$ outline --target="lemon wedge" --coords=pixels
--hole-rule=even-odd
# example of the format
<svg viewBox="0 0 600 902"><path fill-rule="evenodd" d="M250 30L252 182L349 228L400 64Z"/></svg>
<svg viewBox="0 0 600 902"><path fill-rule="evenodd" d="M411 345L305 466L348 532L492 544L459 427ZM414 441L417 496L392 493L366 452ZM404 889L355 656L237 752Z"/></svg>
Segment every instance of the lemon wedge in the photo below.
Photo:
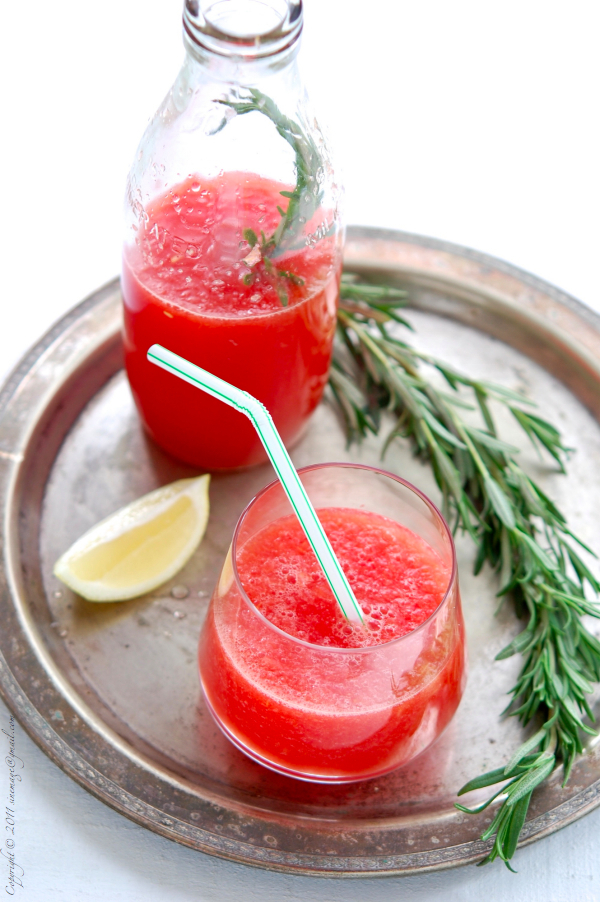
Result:
<svg viewBox="0 0 600 902"><path fill-rule="evenodd" d="M147 494L119 510L96 525L75 542L58 560L54 568L54 575L70 588L89 601L104 602L125 600L149 592L175 575L189 559L199 544L205 532L209 511L208 490L210 475L195 478L181 479Z"/></svg>

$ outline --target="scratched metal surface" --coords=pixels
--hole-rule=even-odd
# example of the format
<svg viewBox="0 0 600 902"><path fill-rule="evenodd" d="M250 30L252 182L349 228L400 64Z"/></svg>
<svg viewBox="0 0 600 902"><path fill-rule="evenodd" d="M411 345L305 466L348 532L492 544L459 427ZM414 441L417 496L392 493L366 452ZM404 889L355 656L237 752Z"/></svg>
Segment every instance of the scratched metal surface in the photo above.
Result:
<svg viewBox="0 0 600 902"><path fill-rule="evenodd" d="M407 767L378 780L337 787L300 783L268 772L236 751L215 727L203 704L196 672L196 639L238 515L251 496L272 478L269 467L212 478L210 527L200 551L175 579L148 596L119 605L91 605L69 592L51 576L53 562L86 528L136 496L194 471L169 459L142 433L120 364L120 294L115 281L86 300L43 338L9 379L0 398L0 491L4 514L0 612L5 627L0 637L0 685L4 698L37 743L62 768L96 796L142 825L184 844L226 858L293 873L357 876L412 873L460 865L480 857L486 846L476 839L490 814L468 819L453 808L456 789L468 778L505 760L523 738L517 723L499 718L519 660L492 663L493 656L520 628L508 607L496 613L495 584L490 574L471 577L472 550L467 540L458 540L461 587L467 625L470 665L468 689L453 723L433 748ZM549 406L575 456L568 478L559 476L527 449L522 457L567 513L577 533L594 545L598 531L600 435L600 318L555 289L493 258L429 239L372 229L353 229L348 236L347 261L360 270L390 277L409 289L416 344L467 371L523 389ZM539 839L592 809L600 802L600 755L593 744L577 764L569 785L562 790L559 773L535 796L525 841ZM333 409L323 402L293 457L297 466L331 459L379 463L380 443L376 440L348 449ZM384 464L437 497L430 473L399 444L389 450Z"/></svg>

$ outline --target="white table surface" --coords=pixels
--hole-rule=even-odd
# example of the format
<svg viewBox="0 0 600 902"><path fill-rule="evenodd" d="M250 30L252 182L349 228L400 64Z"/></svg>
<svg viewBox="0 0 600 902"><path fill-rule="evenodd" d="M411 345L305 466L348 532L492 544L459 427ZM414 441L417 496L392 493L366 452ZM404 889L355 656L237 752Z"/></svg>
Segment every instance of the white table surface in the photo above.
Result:
<svg viewBox="0 0 600 902"><path fill-rule="evenodd" d="M595 0L507 0L499 2L428 0L306 0L302 70L321 119L327 123L345 173L348 222L391 227L438 237L501 257L552 282L600 312L600 204L598 98L600 91L599 8ZM102 3L28 1L3 4L0 13L2 109L2 235L0 371L5 372L60 315L118 272L124 179L145 124L173 81L181 61L180 0L106 0ZM15 859L25 872L15 897L45 902L83 900L242 902L342 902L405 900L502 900L511 897L528 902L589 902L600 899L600 810L516 855L517 877L498 864L484 869L467 868L416 877L350 881L286 876L225 862L185 849L140 828L98 802L54 767L17 725L15 750L25 763L16 792ZM0 801L9 776L3 770L6 737L0 736ZM0 729L8 730L8 711L0 704ZM9 870L0 860L0 895Z"/></svg>

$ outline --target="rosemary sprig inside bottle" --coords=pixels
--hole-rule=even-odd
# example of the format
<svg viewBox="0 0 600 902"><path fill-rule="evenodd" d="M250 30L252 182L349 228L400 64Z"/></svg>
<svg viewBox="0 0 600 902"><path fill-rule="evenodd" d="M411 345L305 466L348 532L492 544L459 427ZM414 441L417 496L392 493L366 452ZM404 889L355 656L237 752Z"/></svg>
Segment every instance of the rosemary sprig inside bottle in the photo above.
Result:
<svg viewBox="0 0 600 902"><path fill-rule="evenodd" d="M458 793L501 784L486 802L473 809L457 805L461 811L479 813L500 796L501 802L482 839L496 838L483 864L501 857L509 868L534 790L549 776L559 759L564 765L564 782L568 779L576 755L582 751L582 735L596 733L582 718L594 719L587 700L594 681L600 680L600 642L584 627L582 616L600 617L600 609L585 596L586 584L597 596L600 584L581 556L580 549L592 553L569 529L564 516L517 462L517 450L499 437L489 401L505 406L533 444L545 450L564 473L567 451L556 428L527 408L526 398L501 386L467 377L441 361L416 350L389 328L396 322L409 326L397 310L405 303L404 293L391 288L363 284L347 273L342 282L337 341L329 383L344 415L349 438L380 431L381 411L390 411L394 422L386 444L397 437L410 439L416 453L430 463L442 494L444 514L455 529L466 530L477 544L476 573L487 563L499 574L499 596L512 595L518 614L526 619L525 629L496 657L502 659L521 652L524 662L507 711L527 724L534 720L542 725L506 764L467 783ZM478 427L462 417L466 391L482 418ZM440 391L426 374L429 367L441 374L450 391Z"/></svg>
<svg viewBox="0 0 600 902"><path fill-rule="evenodd" d="M294 247L305 223L309 221L319 207L322 199L322 191L312 189L317 184L316 176L321 164L321 159L314 141L305 133L300 125L283 114L272 100L257 89L252 88L246 90L240 99L221 99L217 101L240 115L258 111L272 121L281 137L288 142L294 152L295 162L296 183L293 191L280 191L281 196L287 200L287 207L277 206L281 218L274 232L268 238L264 232L250 228L245 229L243 234L250 247L250 251L244 259L249 271L244 277L245 284L252 284L258 267L262 267L274 280L274 285L283 306L287 306L289 301L287 284L304 285L302 278L288 270L277 267L276 258Z"/></svg>

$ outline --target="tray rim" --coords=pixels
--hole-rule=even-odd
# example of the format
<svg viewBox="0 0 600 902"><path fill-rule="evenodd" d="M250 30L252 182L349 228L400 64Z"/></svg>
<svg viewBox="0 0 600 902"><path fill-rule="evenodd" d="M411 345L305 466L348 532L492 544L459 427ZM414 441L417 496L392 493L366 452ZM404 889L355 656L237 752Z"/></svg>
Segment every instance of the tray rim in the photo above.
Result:
<svg viewBox="0 0 600 902"><path fill-rule="evenodd" d="M470 842L411 855L387 856L390 869L365 870L349 859L345 862L338 858L337 865L347 863L351 869L343 871L324 856L310 854L298 856L251 846L253 855L243 854L244 843L228 843L220 836L220 848L175 830L174 819L153 817L154 812L135 811L124 796L119 798L105 785L108 781L83 758L75 754L34 707L7 664L4 655L0 655L0 693L25 730L51 760L100 800L141 825L171 839L213 855L255 866L292 873L316 876L397 876L458 866L477 860L488 850L490 843ZM401 242L440 251L467 259L483 266L490 266L547 295L570 310L600 334L600 316L568 294L533 275L489 255L440 240L394 230L365 227L350 227L348 235L350 242L363 240ZM6 379L0 391L0 418L24 379L39 360L69 328L89 312L110 299L120 290L118 277L98 289L58 320L20 360ZM575 820L600 804L600 779L572 798L528 823L527 835L521 845L528 844ZM5 475L12 479L21 462L19 454L0 450L0 460L11 465ZM314 859L319 857L328 862L329 867L320 868ZM401 862L391 859L414 859L405 867L397 867ZM366 268L381 269L386 267L371 261ZM312 866L303 865L299 858L312 859ZM460 281L448 279L453 286Z"/></svg>

